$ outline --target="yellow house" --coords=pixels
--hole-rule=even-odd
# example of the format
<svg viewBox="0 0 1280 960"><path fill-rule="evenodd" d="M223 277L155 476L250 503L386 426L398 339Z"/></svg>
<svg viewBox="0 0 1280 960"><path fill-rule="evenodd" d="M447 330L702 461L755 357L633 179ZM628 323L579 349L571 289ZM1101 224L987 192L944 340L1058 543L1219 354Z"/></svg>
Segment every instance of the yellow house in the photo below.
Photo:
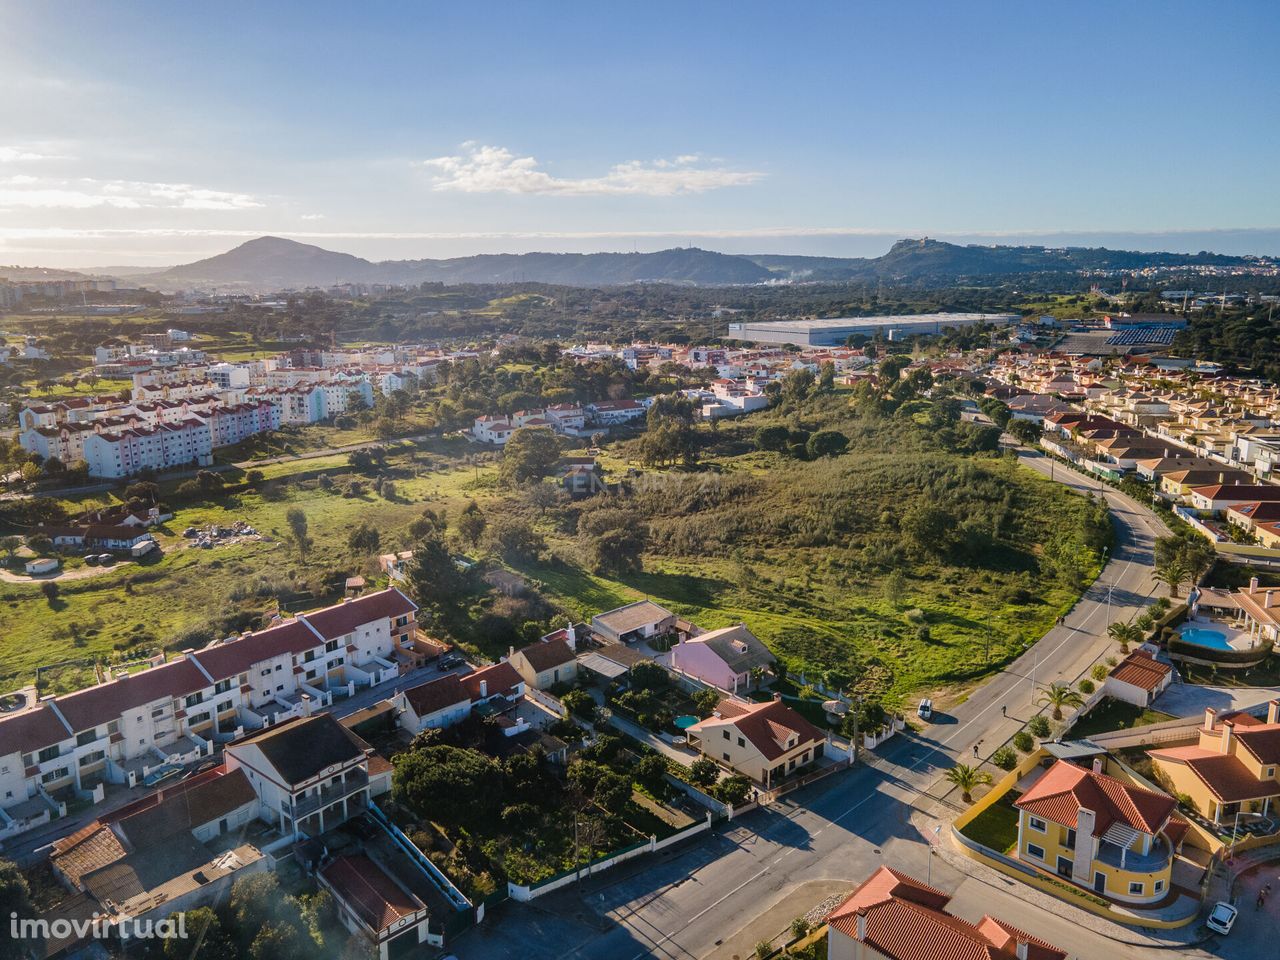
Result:
<svg viewBox="0 0 1280 960"><path fill-rule="evenodd" d="M1158 902L1169 895L1174 854L1190 825L1175 814L1176 801L1164 794L1135 787L1101 773L1060 760L1014 803L1019 811L1017 859L1045 873L1058 876L1102 896L1121 903L1142 904ZM1094 764L1101 767L1101 757Z"/></svg>
<svg viewBox="0 0 1280 960"><path fill-rule="evenodd" d="M707 756L766 787L775 786L787 776L808 766L824 755L828 736L779 699L758 703L746 703L726 698L719 703L711 716L689 727L686 732L693 746Z"/></svg>
<svg viewBox="0 0 1280 960"><path fill-rule="evenodd" d="M1157 773L1176 793L1188 796L1202 815L1220 825L1232 826L1237 813L1267 814L1280 798L1280 783L1277 779L1280 758L1280 699L1269 701L1266 723L1244 712L1219 716L1213 708L1207 708L1198 744L1148 751Z"/></svg>
<svg viewBox="0 0 1280 960"><path fill-rule="evenodd" d="M567 637L567 631L560 630L527 647L510 653L508 659L528 687L539 690L547 690L559 684L571 685L577 679L578 669L574 651Z"/></svg>

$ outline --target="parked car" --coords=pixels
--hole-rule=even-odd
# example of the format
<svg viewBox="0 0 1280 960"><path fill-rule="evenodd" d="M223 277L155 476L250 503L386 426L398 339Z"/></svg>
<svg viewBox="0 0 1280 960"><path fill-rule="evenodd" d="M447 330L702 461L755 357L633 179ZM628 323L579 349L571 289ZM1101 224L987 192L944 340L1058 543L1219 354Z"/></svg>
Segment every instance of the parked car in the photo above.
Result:
<svg viewBox="0 0 1280 960"><path fill-rule="evenodd" d="M117 561L114 555L109 553L102 553L98 558L100 563L107 566L112 565Z"/></svg>
<svg viewBox="0 0 1280 960"><path fill-rule="evenodd" d="M1216 904L1207 919L1206 924L1210 929L1223 935L1229 935L1238 914L1238 910L1228 902L1223 901Z"/></svg>
<svg viewBox="0 0 1280 960"><path fill-rule="evenodd" d="M928 721L932 718L933 706L932 701L928 698L924 698L920 702L917 709L917 714L923 720Z"/></svg>

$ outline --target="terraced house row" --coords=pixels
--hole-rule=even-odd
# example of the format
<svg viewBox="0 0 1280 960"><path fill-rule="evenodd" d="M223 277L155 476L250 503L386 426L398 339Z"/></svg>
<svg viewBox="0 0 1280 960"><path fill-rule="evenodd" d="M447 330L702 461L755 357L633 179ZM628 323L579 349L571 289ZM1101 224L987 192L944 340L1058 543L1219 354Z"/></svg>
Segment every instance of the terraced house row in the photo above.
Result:
<svg viewBox="0 0 1280 960"><path fill-rule="evenodd" d="M68 798L102 800L105 784L136 785L164 766L182 764L212 754L214 745L330 705L335 694L349 694L359 687L381 684L423 663L436 648L417 632L416 605L397 589L391 588L273 623L266 628L183 654L177 658L67 695L45 698L27 710L0 719L0 839L42 823L64 811Z"/></svg>

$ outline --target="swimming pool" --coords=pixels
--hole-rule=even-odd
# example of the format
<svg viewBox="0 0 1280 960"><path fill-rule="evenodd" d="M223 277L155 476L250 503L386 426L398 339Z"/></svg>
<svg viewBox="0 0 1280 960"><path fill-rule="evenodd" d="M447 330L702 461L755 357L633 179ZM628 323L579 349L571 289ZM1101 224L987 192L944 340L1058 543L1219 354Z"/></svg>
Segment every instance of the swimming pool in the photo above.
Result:
<svg viewBox="0 0 1280 960"><path fill-rule="evenodd" d="M1184 627L1180 632L1180 638L1189 643L1212 649L1229 651L1235 649L1230 645L1224 632L1216 629L1201 627Z"/></svg>
<svg viewBox="0 0 1280 960"><path fill-rule="evenodd" d="M699 717L691 715L681 715L674 718L673 723L679 729L684 730L699 722Z"/></svg>

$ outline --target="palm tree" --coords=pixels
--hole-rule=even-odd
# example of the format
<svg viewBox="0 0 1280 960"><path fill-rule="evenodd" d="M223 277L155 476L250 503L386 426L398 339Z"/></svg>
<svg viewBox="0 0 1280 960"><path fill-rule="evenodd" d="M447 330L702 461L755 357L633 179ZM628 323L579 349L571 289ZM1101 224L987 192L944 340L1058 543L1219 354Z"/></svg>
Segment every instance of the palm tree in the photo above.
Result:
<svg viewBox="0 0 1280 960"><path fill-rule="evenodd" d="M1084 699L1081 694L1071 689L1066 683L1056 682L1041 692L1038 702L1042 705L1048 705L1053 707L1052 716L1054 720L1061 720L1063 707L1079 707L1083 705Z"/></svg>
<svg viewBox="0 0 1280 960"><path fill-rule="evenodd" d="M1142 630L1135 624L1131 622L1115 622L1108 627L1108 635L1119 644L1121 652L1125 654L1129 653L1129 645L1141 643L1142 637Z"/></svg>
<svg viewBox="0 0 1280 960"><path fill-rule="evenodd" d="M1156 567L1153 573L1154 579L1168 585L1171 597L1177 597L1179 588L1181 584L1191 578L1192 572L1187 563L1180 557L1172 557Z"/></svg>
<svg viewBox="0 0 1280 960"><path fill-rule="evenodd" d="M967 803L972 801L971 793L973 789L980 785L990 784L992 780L991 774L965 764L958 764L952 768L948 770L945 776L948 781L961 789L963 801Z"/></svg>

